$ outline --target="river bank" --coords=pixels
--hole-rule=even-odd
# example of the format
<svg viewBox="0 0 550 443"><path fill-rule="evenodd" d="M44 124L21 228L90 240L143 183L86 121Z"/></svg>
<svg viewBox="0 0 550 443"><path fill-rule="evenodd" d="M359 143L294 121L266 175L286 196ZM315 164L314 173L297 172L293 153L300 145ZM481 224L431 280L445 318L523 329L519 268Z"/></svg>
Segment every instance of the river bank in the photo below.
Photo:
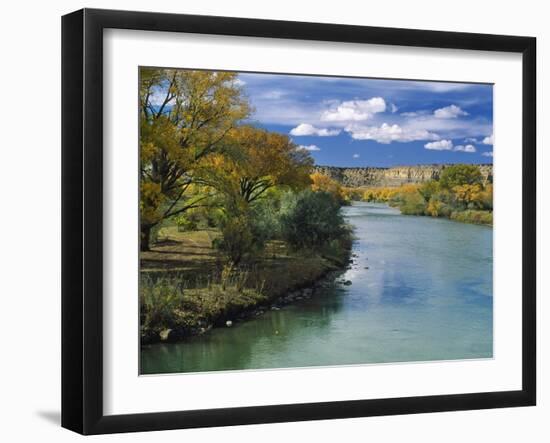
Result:
<svg viewBox="0 0 550 443"><path fill-rule="evenodd" d="M408 215L428 216L436 218L445 218L459 222L492 226L493 222L493 193L492 174L484 176L478 166L466 164L456 164L443 169L439 177L420 183L407 183L400 186L394 187L343 188L342 192L346 200L385 203L400 210L401 214Z"/></svg>
<svg viewBox="0 0 550 443"><path fill-rule="evenodd" d="M493 211L485 210L467 209L463 210L447 211L435 210L431 207L429 212L425 205L420 201L413 205L404 206L400 201L388 201L388 199L378 199L372 198L365 201L368 203L375 203L387 205L397 209L403 215L423 216L447 219L461 223L481 225L491 227L493 226ZM358 203L360 200L354 202Z"/></svg>
<svg viewBox="0 0 550 443"><path fill-rule="evenodd" d="M142 256L142 269L140 285L140 330L142 346L160 342L176 342L207 333L217 327L229 328L248 319L257 317L270 310L276 310L291 303L312 297L317 289L345 270L350 261L351 249L351 237L344 239L328 250L307 254L290 252L282 242L272 242L265 254L254 262L235 268L222 263L212 247L212 233L206 236L199 232L185 235L169 230L167 236L157 249ZM172 262L166 260L166 256L172 257ZM157 255L164 260L156 260Z"/></svg>

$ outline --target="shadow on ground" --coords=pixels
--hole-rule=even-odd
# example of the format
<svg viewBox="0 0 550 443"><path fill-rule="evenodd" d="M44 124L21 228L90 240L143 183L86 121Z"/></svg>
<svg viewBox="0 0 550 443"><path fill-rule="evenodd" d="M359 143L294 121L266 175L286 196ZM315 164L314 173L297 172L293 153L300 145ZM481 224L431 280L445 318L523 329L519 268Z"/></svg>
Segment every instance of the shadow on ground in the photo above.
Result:
<svg viewBox="0 0 550 443"><path fill-rule="evenodd" d="M43 419L44 420L58 426L61 424L61 412L57 410L51 410L49 411L36 411L36 415Z"/></svg>

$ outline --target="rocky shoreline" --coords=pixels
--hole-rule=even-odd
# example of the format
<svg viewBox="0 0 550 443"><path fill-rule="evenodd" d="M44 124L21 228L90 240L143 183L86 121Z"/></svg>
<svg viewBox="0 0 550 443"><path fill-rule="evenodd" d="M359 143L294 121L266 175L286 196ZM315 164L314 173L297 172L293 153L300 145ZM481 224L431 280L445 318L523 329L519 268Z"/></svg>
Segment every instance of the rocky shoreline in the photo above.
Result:
<svg viewBox="0 0 550 443"><path fill-rule="evenodd" d="M347 256L343 261L343 265L334 265L329 267L314 280L304 283L297 287L292 288L285 292L285 294L278 297L274 297L263 303L260 303L248 309L244 309L237 312L227 312L211 322L199 321L194 326L174 329L166 329L157 333L150 332L141 334L141 345L145 346L157 343L175 343L190 339L207 333L214 328L224 327L228 328L234 326L238 323L250 320L260 316L269 311L277 311L288 305L314 297L317 291L329 285L333 284L350 266L353 262L353 255L349 249ZM352 281L346 280L342 280L338 282L345 285L350 285Z"/></svg>

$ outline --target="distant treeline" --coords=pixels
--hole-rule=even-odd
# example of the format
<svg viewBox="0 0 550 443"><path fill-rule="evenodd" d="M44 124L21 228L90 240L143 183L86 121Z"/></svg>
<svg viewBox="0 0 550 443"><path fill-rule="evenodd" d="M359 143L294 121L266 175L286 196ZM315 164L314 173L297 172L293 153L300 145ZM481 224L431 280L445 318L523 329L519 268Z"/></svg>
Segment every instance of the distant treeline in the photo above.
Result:
<svg viewBox="0 0 550 443"><path fill-rule="evenodd" d="M403 214L410 215L423 215L435 217L444 217L463 222L492 225L493 219L493 186L482 174L479 167L475 165L458 164L449 166L442 170L440 177L420 184L407 184L397 187L346 187L327 176L317 173L312 175L314 187L325 190L332 193L344 204L355 201L384 202L400 209Z"/></svg>

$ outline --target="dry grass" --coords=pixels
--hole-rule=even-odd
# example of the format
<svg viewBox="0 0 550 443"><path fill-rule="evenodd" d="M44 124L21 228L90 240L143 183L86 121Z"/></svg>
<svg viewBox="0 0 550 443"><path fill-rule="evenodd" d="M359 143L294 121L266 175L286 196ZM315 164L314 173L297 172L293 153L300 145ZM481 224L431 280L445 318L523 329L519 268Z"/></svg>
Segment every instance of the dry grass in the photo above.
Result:
<svg viewBox="0 0 550 443"><path fill-rule="evenodd" d="M150 251L140 253L141 273L156 277L170 276L185 280L188 287L199 287L207 285L221 273L226 261L224 257L212 245L213 240L220 237L219 231L213 229L187 232L178 232L177 227L166 227L161 229L158 242L152 246ZM251 285L256 286L263 281L269 282L267 289L269 293L277 294L280 287L285 286L286 281L299 283L300 279L309 281L324 270L333 267L331 261L317 255L290 252L283 241L269 241L262 255L256 258L254 262L247 263L244 267L250 274L249 280ZM281 279L281 275L285 275L285 279Z"/></svg>
<svg viewBox="0 0 550 443"><path fill-rule="evenodd" d="M201 269L214 267L216 263L220 261L221 257L217 250L212 247L212 242L220 236L219 231L213 229L187 232L179 232L176 226L162 228L159 232L157 242L153 244L150 251L140 253L140 263L142 271L196 271Z"/></svg>
<svg viewBox="0 0 550 443"><path fill-rule="evenodd" d="M142 337L147 337L147 341L159 339L161 332L168 329L177 330L177 339L203 332L213 326L220 324L258 306L265 305L295 289L309 286L329 271L336 269L344 263L349 252L341 248L332 249L325 255L290 252L283 241L273 241L268 243L262 256L236 269L229 266L212 246L212 242L219 234L215 231L178 232L176 228L168 227L161 230L158 243L153 246L151 251L141 253L141 283L140 294Z"/></svg>

